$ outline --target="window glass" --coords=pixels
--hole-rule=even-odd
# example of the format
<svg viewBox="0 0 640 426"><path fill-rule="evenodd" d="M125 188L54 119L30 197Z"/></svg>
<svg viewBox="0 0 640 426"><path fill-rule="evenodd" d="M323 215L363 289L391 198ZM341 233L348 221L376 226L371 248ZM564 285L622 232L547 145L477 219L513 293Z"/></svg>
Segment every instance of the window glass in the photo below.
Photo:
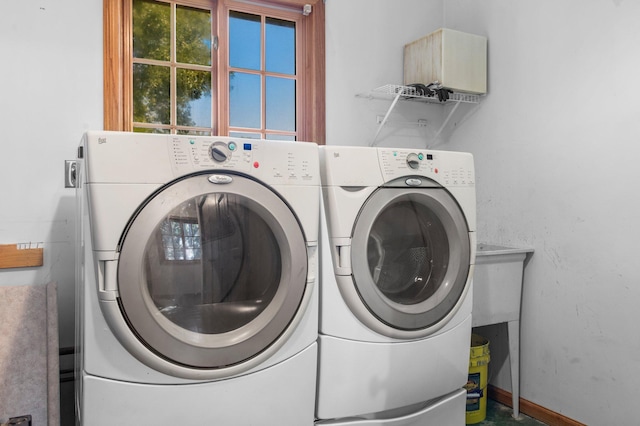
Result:
<svg viewBox="0 0 640 426"><path fill-rule="evenodd" d="M171 39L170 30L171 10L169 4L148 0L135 0L133 3L133 56L136 58L142 58L166 61L170 61L170 45Z"/></svg>
<svg viewBox="0 0 640 426"><path fill-rule="evenodd" d="M245 197L224 193L212 193L186 201L171 211L156 227L154 233L156 237L149 240L144 251L144 266L148 292L158 310L172 322L183 328L197 333L212 334L225 333L239 328L253 320L269 305L280 283L282 271L282 262L276 238L270 228L260 215L253 210Z"/></svg>
<svg viewBox="0 0 640 426"><path fill-rule="evenodd" d="M265 139L270 140L279 140L294 141L296 140L295 136L291 135L273 134L267 134Z"/></svg>
<svg viewBox="0 0 640 426"><path fill-rule="evenodd" d="M295 74L295 22L272 18L266 18L266 27L265 42L266 56L266 71L291 75Z"/></svg>
<svg viewBox="0 0 640 426"><path fill-rule="evenodd" d="M295 131L295 123L296 119L295 102L296 95L295 84L295 80L286 78L274 77L266 76L266 128L272 130Z"/></svg>
<svg viewBox="0 0 640 426"><path fill-rule="evenodd" d="M211 12L208 10L196 9L177 5L176 10L176 58L178 62L183 63L190 64L211 65L212 44L211 25Z"/></svg>
<svg viewBox="0 0 640 426"><path fill-rule="evenodd" d="M367 259L371 276L378 289L389 299L397 303L408 305L422 302L432 296L441 286L449 264L449 245L444 226L438 217L424 205L406 199L391 204L382 211L373 224L367 244Z"/></svg>
<svg viewBox="0 0 640 426"><path fill-rule="evenodd" d="M257 139L261 139L261 134L259 133L239 132L230 132L229 136L234 137L240 138Z"/></svg>
<svg viewBox="0 0 640 426"><path fill-rule="evenodd" d="M229 14L229 63L230 67L257 70L261 70L261 16L232 11Z"/></svg>
<svg viewBox="0 0 640 426"><path fill-rule="evenodd" d="M133 65L133 85L134 95L133 110L134 122L160 124L170 124L171 111L170 68L161 66L142 64L137 63Z"/></svg>
<svg viewBox="0 0 640 426"><path fill-rule="evenodd" d="M177 69L177 124L181 126L212 127L212 104L211 81L211 73L207 71L199 71L188 69Z"/></svg>
<svg viewBox="0 0 640 426"><path fill-rule="evenodd" d="M192 220L179 218L166 218L160 225L160 232L162 236L162 246L164 250L164 260L197 260L201 259L200 231L198 223Z"/></svg>
<svg viewBox="0 0 640 426"><path fill-rule="evenodd" d="M200 131L196 130L186 129L187 130L179 129L178 129L176 134L183 135L205 136L211 136L211 131L205 130Z"/></svg>
<svg viewBox="0 0 640 426"><path fill-rule="evenodd" d="M260 75L237 72L231 72L229 78L229 89L230 93L229 108L229 118L230 126L261 129L261 80Z"/></svg>
<svg viewBox="0 0 640 426"><path fill-rule="evenodd" d="M167 129L160 128L156 128L150 127L152 128L142 127L135 127L134 126L133 131L139 133L148 133L165 134L169 134L171 130Z"/></svg>

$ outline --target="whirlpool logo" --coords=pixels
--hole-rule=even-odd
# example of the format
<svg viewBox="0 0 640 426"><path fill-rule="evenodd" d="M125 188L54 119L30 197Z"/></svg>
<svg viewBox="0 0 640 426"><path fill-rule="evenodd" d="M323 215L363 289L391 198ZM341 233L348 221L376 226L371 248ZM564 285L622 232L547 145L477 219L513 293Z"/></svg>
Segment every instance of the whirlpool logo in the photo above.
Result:
<svg viewBox="0 0 640 426"><path fill-rule="evenodd" d="M230 176L226 175L212 175L208 177L209 182L213 183L214 184L227 184L231 183L234 179Z"/></svg>

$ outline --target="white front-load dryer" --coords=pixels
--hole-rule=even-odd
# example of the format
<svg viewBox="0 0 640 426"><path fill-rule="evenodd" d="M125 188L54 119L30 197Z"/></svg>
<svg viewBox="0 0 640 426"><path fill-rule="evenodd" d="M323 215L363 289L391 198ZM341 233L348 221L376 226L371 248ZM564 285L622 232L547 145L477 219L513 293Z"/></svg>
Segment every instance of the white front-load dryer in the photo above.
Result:
<svg viewBox="0 0 640 426"><path fill-rule="evenodd" d="M312 143L109 132L88 132L79 149L79 234L77 343L79 351L76 360L78 422L85 425L146 424L298 425L313 424L316 386L318 293L316 283L320 186L317 145Z"/></svg>
<svg viewBox="0 0 640 426"><path fill-rule="evenodd" d="M463 388L467 380L471 328L472 280L476 241L474 164L471 154L454 152L366 147L320 146L320 164L324 205L321 223L321 266L318 393L316 409L318 424L364 424L397 425L414 424L463 425L465 420L465 393Z"/></svg>

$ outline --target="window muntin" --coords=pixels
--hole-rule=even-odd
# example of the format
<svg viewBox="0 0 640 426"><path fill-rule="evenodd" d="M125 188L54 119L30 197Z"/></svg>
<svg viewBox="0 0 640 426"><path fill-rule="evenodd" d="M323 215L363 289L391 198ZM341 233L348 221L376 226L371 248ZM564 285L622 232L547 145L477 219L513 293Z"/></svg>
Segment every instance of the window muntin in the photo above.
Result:
<svg viewBox="0 0 640 426"><path fill-rule="evenodd" d="M296 110L298 103L297 87L299 78L296 63L296 54L297 22L263 15L230 10L229 15L229 66L228 70L229 98L229 132L254 133L263 138L276 135L281 139L287 138L295 140L297 136L297 117Z"/></svg>
<svg viewBox="0 0 640 426"><path fill-rule="evenodd" d="M210 68L200 64L193 65L194 69L204 70L211 68L212 127L197 129L158 123L171 121L171 105L162 108L169 111L168 120L156 111L149 122L137 122L134 127L133 98L134 56L138 64L156 65L167 56L149 56L154 59L141 59L151 47L146 50L138 43L134 55L133 0L104 0L103 28L104 32L104 129L120 131L151 131L164 133L237 135L242 134L246 137L263 137L270 139L304 140L324 144L325 137L324 30L324 3L319 0L257 0L249 2L230 0L148 0L147 3L172 8L171 4L211 11L212 33L220 39L213 38ZM229 101L228 74L225 61L228 56L226 16L229 10L243 11L257 15L296 23L296 62L300 72L296 86L296 133L282 133L273 129L260 133L247 133L240 129L229 129ZM161 36L151 38L155 43L163 43L171 49L171 26L168 33L160 31ZM312 13L303 17L301 13L303 6L308 4L312 5ZM268 50L275 46L269 41L272 36L267 33L265 37ZM283 71L272 68L270 61L267 71ZM172 90L170 78L168 88L162 87L167 92ZM141 97L148 103L153 101L147 97Z"/></svg>
<svg viewBox="0 0 640 426"><path fill-rule="evenodd" d="M189 7L172 2L167 3L151 0L133 0L132 26L133 38L133 77L132 81L133 115L133 131L167 133L211 134L213 125L212 81L215 69L212 65L212 10Z"/></svg>
<svg viewBox="0 0 640 426"><path fill-rule="evenodd" d="M212 84L214 71L212 67L212 11L183 6L174 2L164 3L153 0L133 0L133 124L136 131L208 134L214 130ZM257 14L230 10L228 17L228 55L229 129L256 134L266 138L267 131L296 139L296 82L296 22Z"/></svg>

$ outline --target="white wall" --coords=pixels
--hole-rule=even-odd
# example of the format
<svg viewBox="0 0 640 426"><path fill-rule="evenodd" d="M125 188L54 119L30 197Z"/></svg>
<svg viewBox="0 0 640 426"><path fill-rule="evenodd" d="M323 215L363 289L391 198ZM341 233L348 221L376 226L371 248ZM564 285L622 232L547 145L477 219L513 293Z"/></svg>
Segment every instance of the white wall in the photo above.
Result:
<svg viewBox="0 0 640 426"><path fill-rule="evenodd" d="M359 94L369 94L370 90L388 84L403 84L403 46L442 26L443 6L441 0L326 0L326 126L327 144L340 145L369 145L373 142L378 128L376 117L385 115L391 100L378 100L355 96ZM389 124L383 128L376 140L378 146L420 146L425 138L432 136L433 128L424 128L401 125L406 122L415 122L419 119L439 119L442 114L442 107L422 104L405 104L397 105L389 119Z"/></svg>
<svg viewBox="0 0 640 426"><path fill-rule="evenodd" d="M523 300L522 397L588 424L635 424L632 386L640 372L640 337L634 328L639 319L640 275L635 269L640 203L631 185L640 181L636 159L640 157L639 85L640 3L627 1L566 0L562 2L508 2L493 0L327 0L327 139L329 144L369 145L377 129L376 115L384 115L389 102L356 97L372 88L402 81L402 45L444 25L489 37L489 94L440 148L470 151L476 156L479 238L496 243L532 246L537 250L527 268ZM60 285L61 346L73 346L74 228L74 190L63 188L63 161L75 157L75 149L84 130L102 128L102 0L25 0L5 3L0 18L0 104L1 144L0 243L44 242L44 267L0 271L0 285L42 283L56 279ZM389 124L376 140L380 146L431 146L445 108L426 105L401 105L389 120L399 122L428 118L428 129Z"/></svg>
<svg viewBox="0 0 640 426"><path fill-rule="evenodd" d="M513 245L534 247L536 251L526 269L522 311L522 340L521 391L524 398L590 425L637 425L635 409L635 381L640 375L640 336L635 330L640 318L640 275L637 258L639 239L640 199L632 186L640 182L640 105L636 97L640 89L640 25L640 3L628 1L567 0L563 1L509 2L494 0L449 0L445 2L445 26L489 37L489 92L476 113L453 133L447 148L473 152L476 158L479 240Z"/></svg>
<svg viewBox="0 0 640 426"><path fill-rule="evenodd" d="M75 191L64 187L64 159L75 159L77 146L85 129L102 129L102 0L23 0L3 3L0 18L0 122L2 130L0 145L2 164L0 168L0 244L39 242L44 249L44 266L36 268L0 270L0 285L43 284L52 280L58 281L60 321L60 346L74 346L74 227Z"/></svg>
<svg viewBox="0 0 640 426"><path fill-rule="evenodd" d="M640 376L640 335L633 330L640 319L640 273L635 268L639 238L640 200L631 185L640 181L640 106L636 98L640 88L640 28L637 24L640 2L577 0L530 2L507 2L495 0L399 1L379 0L327 0L327 140L329 144L368 145L376 131L375 116L384 113L389 102L356 98L354 94L388 83L402 83L402 45L443 26L489 37L489 93L479 105L455 114L448 142L432 139L443 118L437 110L404 104L390 119L429 118L429 130L402 130L397 126L385 127L378 141L380 146L436 146L440 149L471 151L476 158L479 240L536 249L526 269L522 311L521 393L524 398L587 424L618 425L638 423L633 408L635 378ZM504 357L494 357L497 385L510 390L508 375L502 378ZM497 341L496 354L503 342Z"/></svg>

